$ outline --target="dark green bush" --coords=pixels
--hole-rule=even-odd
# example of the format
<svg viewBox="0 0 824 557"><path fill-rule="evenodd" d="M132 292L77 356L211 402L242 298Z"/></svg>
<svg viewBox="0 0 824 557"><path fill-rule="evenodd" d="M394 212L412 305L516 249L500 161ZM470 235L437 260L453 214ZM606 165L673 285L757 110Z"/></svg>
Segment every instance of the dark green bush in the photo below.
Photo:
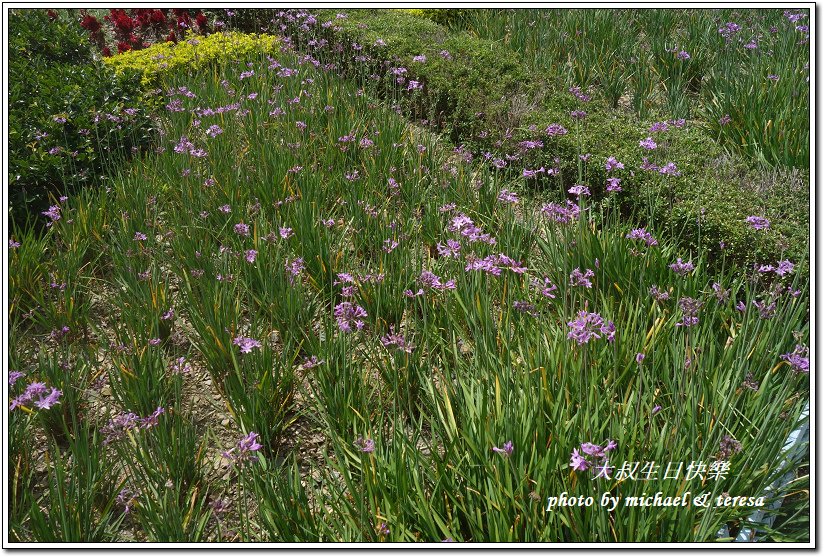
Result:
<svg viewBox="0 0 824 557"><path fill-rule="evenodd" d="M9 20L9 194L11 220L21 226L49 206L50 198L70 194L81 187L100 184L101 178L150 141L151 132L149 116L137 103L140 97L139 78L133 74L119 77L96 60L79 24L64 10L54 19L43 10L11 10Z"/></svg>

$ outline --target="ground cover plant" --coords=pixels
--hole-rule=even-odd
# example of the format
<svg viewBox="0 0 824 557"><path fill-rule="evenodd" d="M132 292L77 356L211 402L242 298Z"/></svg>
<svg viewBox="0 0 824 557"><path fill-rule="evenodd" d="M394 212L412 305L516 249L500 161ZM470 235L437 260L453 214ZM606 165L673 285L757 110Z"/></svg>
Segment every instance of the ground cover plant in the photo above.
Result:
<svg viewBox="0 0 824 557"><path fill-rule="evenodd" d="M784 454L786 437L808 423L810 320L808 255L753 251L753 269L700 237L685 242L677 228L657 225L663 201L649 196L627 210L619 201L635 175L650 174L664 191L696 170L671 151L649 155L639 139L605 156L588 151L581 122L563 128L575 149L543 172L543 185L422 126L402 106L421 92L391 65L393 88L339 75L347 56L316 58L292 33L269 36L228 33L113 55L106 66L138 72L157 132L154 145L113 168L102 186L52 199L45 231L15 226L9 241L9 537L10 541L531 542L728 541L754 528L756 540L806 541L809 535L808 452ZM267 23L270 31L333 27L349 18L343 12L322 20L296 10ZM747 241L765 242L782 223L755 211L730 225ZM753 523L751 515L780 501L776 522ZM652 507L642 502L658 493L687 503ZM613 509L600 503L607 491L622 502ZM195 59L198 67L161 63Z"/></svg>

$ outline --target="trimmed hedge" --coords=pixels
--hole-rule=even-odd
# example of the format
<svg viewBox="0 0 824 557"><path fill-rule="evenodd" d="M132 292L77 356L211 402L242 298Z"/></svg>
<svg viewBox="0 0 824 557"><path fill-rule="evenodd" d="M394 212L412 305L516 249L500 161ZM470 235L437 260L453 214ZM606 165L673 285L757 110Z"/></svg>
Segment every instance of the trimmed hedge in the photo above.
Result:
<svg viewBox="0 0 824 557"><path fill-rule="evenodd" d="M789 258L805 267L809 257L808 237L809 203L805 211L803 187L788 203L778 195L763 195L749 186L754 174L742 164L729 162L709 133L693 121L658 136L648 130L654 120L643 120L595 101L581 104L564 86L543 76L526 75L526 67L514 52L495 42L479 39L465 32L455 32L406 10L313 10L311 26L305 12L287 12L277 23L285 26L293 44L322 60L334 59L342 71L371 84L376 76L386 77L394 68L405 67L404 84L413 79L423 85L422 92L405 93L398 87L385 84L376 88L413 118L424 119L476 153L490 152L499 158L517 152L518 141L540 139L545 145L508 164L509 177L519 176L524 168L551 168L559 158L564 191L577 181L579 140L585 153L590 153L586 181L595 195L603 194L606 176L604 162L610 155L625 163L619 200L626 216L669 232L687 249L698 247L714 250L724 241L727 262L743 265ZM639 169L643 156L677 164L681 177L667 176ZM755 234L743 221L749 215L765 216L774 223L769 233ZM543 132L550 123L561 124L571 133L550 138ZM652 135L661 146L651 154L640 147L638 142ZM588 112L578 132L569 112L576 109ZM417 55L425 55L426 63L412 61ZM329 59L329 50L339 55ZM368 63L353 63L355 57ZM643 222L651 214L654 222ZM440 54L449 51L449 60ZM546 181L531 184L541 187Z"/></svg>
<svg viewBox="0 0 824 557"><path fill-rule="evenodd" d="M9 12L9 186L10 218L19 227L35 219L44 221L40 214L57 196L68 195L82 187L100 184L103 176L150 142L152 131L148 114L139 104L140 84L133 74L118 76L97 62L78 24L63 10L49 14L44 10L16 9Z"/></svg>

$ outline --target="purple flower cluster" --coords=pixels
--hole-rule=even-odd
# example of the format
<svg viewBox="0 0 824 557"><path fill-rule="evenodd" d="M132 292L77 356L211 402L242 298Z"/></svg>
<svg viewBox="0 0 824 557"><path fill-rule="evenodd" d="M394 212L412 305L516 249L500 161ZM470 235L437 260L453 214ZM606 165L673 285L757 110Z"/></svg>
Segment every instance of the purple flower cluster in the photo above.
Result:
<svg viewBox="0 0 824 557"><path fill-rule="evenodd" d="M456 288L456 284L454 280L449 280L443 283L442 278L427 270L423 270L418 278L418 282L422 284L425 287L429 289L441 291L448 290L453 290Z"/></svg>
<svg viewBox="0 0 824 557"><path fill-rule="evenodd" d="M566 338L574 340L580 345L587 344L592 338L599 339L604 334L609 342L614 341L615 333L615 324L611 321L605 322L603 318L597 313L590 313L585 310L581 310L577 315L577 318L567 323L570 330Z"/></svg>
<svg viewBox="0 0 824 557"><path fill-rule="evenodd" d="M668 266L679 276L684 276L689 273L693 271L695 267L691 261L683 262L681 258L677 258L677 262Z"/></svg>
<svg viewBox="0 0 824 557"><path fill-rule="evenodd" d="M579 206L566 199L566 207L554 203L550 203L542 207L541 211L550 219L558 223L565 224L570 223L578 219L580 212Z"/></svg>
<svg viewBox="0 0 824 557"><path fill-rule="evenodd" d="M24 392L11 401L9 409L11 411L19 407L26 407L32 403L36 407L43 410L48 409L59 403L59 399L63 392L55 388L49 389L43 382L33 382L27 386ZM13 385L18 378L23 375L19 372L10 372L9 377L9 384Z"/></svg>
<svg viewBox="0 0 824 557"><path fill-rule="evenodd" d="M793 352L781 355L782 360L788 364L795 373L800 373L809 374L809 359L808 357L809 349L801 345L796 345Z"/></svg>
<svg viewBox="0 0 824 557"><path fill-rule="evenodd" d="M496 239L475 225L471 218L461 212L453 217L447 229L451 232L459 232L462 236L466 238L471 242L482 242L491 245L497 244Z"/></svg>
<svg viewBox="0 0 824 557"><path fill-rule="evenodd" d="M753 229L758 230L764 230L770 228L770 221L764 217L756 216L748 216L745 220L746 223L751 225Z"/></svg>
<svg viewBox="0 0 824 557"><path fill-rule="evenodd" d="M395 333L395 327L392 325L389 333L380 339L383 346L387 348L394 347L398 350L408 353L412 353L415 347L414 345L407 341L405 337L399 333Z"/></svg>
<svg viewBox="0 0 824 557"><path fill-rule="evenodd" d="M250 353L255 348L259 348L263 345L258 341L252 338L240 336L238 336L233 339L233 344L239 347L241 353Z"/></svg>
<svg viewBox="0 0 824 557"><path fill-rule="evenodd" d="M343 302L334 307L334 315L340 330L348 333L354 330L362 330L365 325L363 318L368 316L366 311L361 306L356 306L349 302Z"/></svg>
<svg viewBox="0 0 824 557"><path fill-rule="evenodd" d="M165 413L165 409L159 406L153 413L146 417L142 418L132 412L120 414L109 421L100 431L104 436L103 444L107 445L124 437L130 431L136 429L148 429L157 425L161 414Z"/></svg>
<svg viewBox="0 0 824 557"><path fill-rule="evenodd" d="M583 274L580 270L580 268L575 268L570 275L570 285L574 287L577 286L583 286L587 288L592 288L592 282L588 279L594 277L594 271L587 269Z"/></svg>
<svg viewBox="0 0 824 557"><path fill-rule="evenodd" d="M570 459L570 467L576 471L584 471L594 467L593 471L600 470L595 476L605 476L609 479L608 475L612 467L608 467L608 454L617 448L618 444L612 440L607 440L603 447L589 442L580 444L580 453L578 448L573 449Z"/></svg>
<svg viewBox="0 0 824 557"><path fill-rule="evenodd" d="M500 276L502 269L507 268L517 274L522 274L526 272L526 267L521 266L521 263L503 254L494 254L482 259L475 257L471 255L467 257L467 264L464 271L480 270L495 276Z"/></svg>
<svg viewBox="0 0 824 557"><path fill-rule="evenodd" d="M634 229L626 235L626 239L637 240L641 240L645 242L647 246L654 246L658 245L658 241L648 232L643 228Z"/></svg>
<svg viewBox="0 0 824 557"><path fill-rule="evenodd" d="M703 305L702 301L688 297L684 297L679 300L678 304L682 312L682 320L674 325L677 327L690 327L698 324L699 320L697 314L700 309Z"/></svg>

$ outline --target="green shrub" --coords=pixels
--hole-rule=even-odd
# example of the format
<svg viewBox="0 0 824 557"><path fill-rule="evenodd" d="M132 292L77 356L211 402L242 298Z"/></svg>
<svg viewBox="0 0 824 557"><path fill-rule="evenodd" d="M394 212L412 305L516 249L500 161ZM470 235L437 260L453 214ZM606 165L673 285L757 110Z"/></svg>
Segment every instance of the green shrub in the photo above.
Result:
<svg viewBox="0 0 824 557"><path fill-rule="evenodd" d="M11 10L9 21L9 185L10 215L15 223L24 224L50 204L50 196L67 195L81 187L100 183L102 177L150 141L151 131L148 115L139 105L139 82L131 72L119 76L96 62L76 23L62 17L52 19L42 10Z"/></svg>

